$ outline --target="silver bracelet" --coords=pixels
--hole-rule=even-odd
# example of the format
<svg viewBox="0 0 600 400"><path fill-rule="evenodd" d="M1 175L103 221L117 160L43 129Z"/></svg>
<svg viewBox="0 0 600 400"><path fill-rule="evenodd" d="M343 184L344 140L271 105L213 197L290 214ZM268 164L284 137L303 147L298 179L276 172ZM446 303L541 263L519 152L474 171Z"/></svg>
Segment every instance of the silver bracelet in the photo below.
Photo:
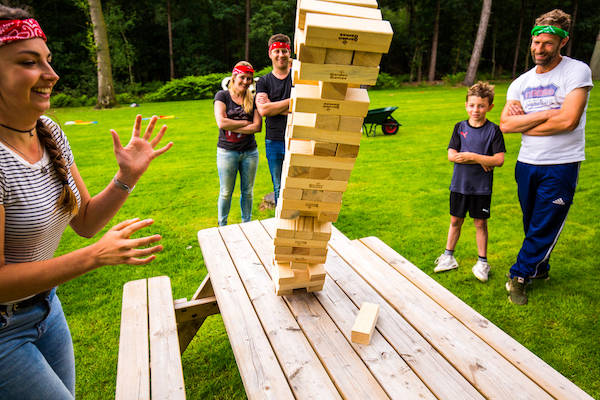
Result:
<svg viewBox="0 0 600 400"><path fill-rule="evenodd" d="M119 188L128 192L129 193L130 193L134 190L135 186L131 187L124 183L118 180L115 175L115 177L113 179L114 184Z"/></svg>

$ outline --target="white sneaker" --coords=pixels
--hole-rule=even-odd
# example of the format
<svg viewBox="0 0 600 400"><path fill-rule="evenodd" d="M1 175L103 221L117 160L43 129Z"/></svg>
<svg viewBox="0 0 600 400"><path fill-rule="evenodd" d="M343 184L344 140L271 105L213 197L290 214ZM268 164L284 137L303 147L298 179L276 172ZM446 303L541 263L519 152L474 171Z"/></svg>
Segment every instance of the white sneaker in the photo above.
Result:
<svg viewBox="0 0 600 400"><path fill-rule="evenodd" d="M437 258L435 262L436 266L434 269L434 272L440 272L447 271L449 270L458 268L458 264L457 261L453 255L449 255L443 254Z"/></svg>
<svg viewBox="0 0 600 400"><path fill-rule="evenodd" d="M473 267L472 266L472 271L475 277L479 280L483 282L487 282L488 280L488 275L491 267L490 266L487 262L484 262L480 260L479 259Z"/></svg>

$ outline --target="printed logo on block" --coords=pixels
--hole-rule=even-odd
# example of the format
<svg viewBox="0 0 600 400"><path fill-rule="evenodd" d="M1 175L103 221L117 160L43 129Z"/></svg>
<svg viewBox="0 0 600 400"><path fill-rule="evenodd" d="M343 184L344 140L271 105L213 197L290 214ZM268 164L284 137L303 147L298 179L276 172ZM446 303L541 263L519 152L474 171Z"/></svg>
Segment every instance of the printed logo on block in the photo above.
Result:
<svg viewBox="0 0 600 400"><path fill-rule="evenodd" d="M340 33L338 37L338 40L342 42L343 44L347 44L349 40L350 41L358 42L359 38L359 34Z"/></svg>

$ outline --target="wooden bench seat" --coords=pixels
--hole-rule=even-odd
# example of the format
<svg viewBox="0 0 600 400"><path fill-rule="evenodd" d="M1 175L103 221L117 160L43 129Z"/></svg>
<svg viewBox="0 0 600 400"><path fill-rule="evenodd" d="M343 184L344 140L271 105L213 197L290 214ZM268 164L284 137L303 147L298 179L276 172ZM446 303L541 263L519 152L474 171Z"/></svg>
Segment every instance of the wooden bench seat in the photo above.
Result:
<svg viewBox="0 0 600 400"><path fill-rule="evenodd" d="M116 391L116 400L166 399L173 400L185 399L185 392L181 359L181 355L204 321L206 317L219 312L209 279L205 279L191 300L181 299L173 301L170 279L166 275L128 282L123 286L123 294Z"/></svg>

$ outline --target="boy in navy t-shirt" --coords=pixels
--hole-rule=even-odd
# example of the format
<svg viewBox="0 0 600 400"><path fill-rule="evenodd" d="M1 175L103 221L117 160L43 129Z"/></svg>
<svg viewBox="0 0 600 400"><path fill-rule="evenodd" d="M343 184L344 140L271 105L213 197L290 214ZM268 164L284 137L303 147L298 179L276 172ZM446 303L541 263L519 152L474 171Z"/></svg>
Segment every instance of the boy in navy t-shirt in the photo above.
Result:
<svg viewBox="0 0 600 400"><path fill-rule="evenodd" d="M493 168L503 165L506 150L502 133L497 125L486 119L486 113L493 109L494 86L484 82L479 82L469 88L466 98L465 107L470 119L456 123L448 148L448 160L454 163L454 170L450 188L450 209L451 219L445 252L435 260L435 273L458 268L458 264L453 254L460 235L462 225L467 212L473 220L476 228L476 239L479 259L472 269L473 274L482 282L487 281L490 268L487 259L487 243L488 239L487 220L490 216L490 211L493 177Z"/></svg>

